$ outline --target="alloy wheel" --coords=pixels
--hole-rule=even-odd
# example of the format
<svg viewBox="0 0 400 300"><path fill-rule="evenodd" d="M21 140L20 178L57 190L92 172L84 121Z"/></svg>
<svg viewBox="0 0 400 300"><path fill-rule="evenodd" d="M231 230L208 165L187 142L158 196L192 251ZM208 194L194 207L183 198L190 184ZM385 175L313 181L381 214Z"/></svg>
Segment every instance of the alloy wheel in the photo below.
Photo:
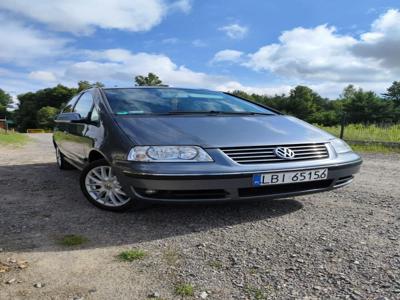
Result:
<svg viewBox="0 0 400 300"><path fill-rule="evenodd" d="M121 185L116 177L112 172L111 166L97 166L92 169L86 174L85 183L85 187L88 193L92 199L101 204L106 206L113 207L118 207L123 205L130 201L130 197L126 193L122 191Z"/></svg>

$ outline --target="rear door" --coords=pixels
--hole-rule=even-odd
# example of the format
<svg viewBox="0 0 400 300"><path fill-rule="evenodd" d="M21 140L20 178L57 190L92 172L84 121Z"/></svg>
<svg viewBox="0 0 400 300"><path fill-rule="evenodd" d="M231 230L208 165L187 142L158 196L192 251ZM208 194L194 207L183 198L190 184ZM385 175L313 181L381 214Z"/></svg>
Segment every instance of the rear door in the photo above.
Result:
<svg viewBox="0 0 400 300"><path fill-rule="evenodd" d="M90 125L87 122L89 119L93 106L93 99L92 95L90 91L84 93L80 96L73 109L73 112L78 113L82 119L87 120L84 122L75 123L70 123L69 138L69 145L68 145L70 152L73 156L73 158L78 164L83 165L85 164L86 155L85 146L88 142L86 137L86 133L88 130Z"/></svg>
<svg viewBox="0 0 400 300"><path fill-rule="evenodd" d="M73 159L81 165L85 164L86 156L86 152L87 144L92 142L90 140L86 135L86 134L92 125L88 124L90 121L91 112L94 105L93 97L89 90L81 95L79 99L73 108L73 112L78 113L82 119L86 120L85 122L75 123L70 123L69 139L69 143L70 151L73 155Z"/></svg>
<svg viewBox="0 0 400 300"><path fill-rule="evenodd" d="M60 150L65 156L70 157L71 155L69 148L69 140L68 138L70 130L71 132L70 124L69 120L62 120L62 118L58 119L55 125L54 129L54 133L53 137L55 142L59 148ZM73 112L73 108L76 102L79 97L79 95L77 95L72 98L67 104L63 110L60 115L64 113L69 113Z"/></svg>

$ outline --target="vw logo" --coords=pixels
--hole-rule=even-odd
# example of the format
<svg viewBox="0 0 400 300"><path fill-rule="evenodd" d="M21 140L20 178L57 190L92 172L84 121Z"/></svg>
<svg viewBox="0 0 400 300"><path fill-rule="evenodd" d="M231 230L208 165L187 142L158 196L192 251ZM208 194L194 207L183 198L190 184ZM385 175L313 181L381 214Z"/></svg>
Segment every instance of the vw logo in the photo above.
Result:
<svg viewBox="0 0 400 300"><path fill-rule="evenodd" d="M294 158L295 156L295 155L294 151L289 148L285 147L276 147L274 151L275 155L280 158L289 160Z"/></svg>

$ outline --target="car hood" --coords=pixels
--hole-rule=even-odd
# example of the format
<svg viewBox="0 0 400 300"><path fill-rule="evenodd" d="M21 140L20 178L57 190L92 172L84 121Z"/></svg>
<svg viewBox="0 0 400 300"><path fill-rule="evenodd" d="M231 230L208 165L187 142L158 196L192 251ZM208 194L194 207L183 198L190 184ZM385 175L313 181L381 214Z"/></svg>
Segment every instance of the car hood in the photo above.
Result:
<svg viewBox="0 0 400 300"><path fill-rule="evenodd" d="M247 146L274 145L325 142L334 137L333 136L305 122L293 117L277 115L270 116L189 116L117 116L116 121L120 127L136 145L197 145L206 148L232 147Z"/></svg>

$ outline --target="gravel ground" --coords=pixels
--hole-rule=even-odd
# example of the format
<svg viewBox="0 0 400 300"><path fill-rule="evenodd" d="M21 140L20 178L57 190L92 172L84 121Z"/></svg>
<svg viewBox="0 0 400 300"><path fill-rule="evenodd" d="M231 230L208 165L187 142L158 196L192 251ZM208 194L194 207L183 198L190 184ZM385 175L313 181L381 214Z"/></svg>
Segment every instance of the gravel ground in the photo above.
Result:
<svg viewBox="0 0 400 300"><path fill-rule="evenodd" d="M89 204L82 195L78 186L79 171L59 171L56 165L50 135L33 135L33 142L21 148L0 148L0 299L145 299L152 295L164 299L181 299L175 290L180 284L190 284L195 294L184 298L223 299L400 299L400 220L399 155L364 155L364 164L361 172L351 186L331 192L287 199L244 204L181 206L158 206L142 211L119 214L102 211ZM120 252L131 248L145 250L146 256L132 262L121 261L116 257ZM89 240L80 246L64 246L58 241L67 234L81 235Z"/></svg>

